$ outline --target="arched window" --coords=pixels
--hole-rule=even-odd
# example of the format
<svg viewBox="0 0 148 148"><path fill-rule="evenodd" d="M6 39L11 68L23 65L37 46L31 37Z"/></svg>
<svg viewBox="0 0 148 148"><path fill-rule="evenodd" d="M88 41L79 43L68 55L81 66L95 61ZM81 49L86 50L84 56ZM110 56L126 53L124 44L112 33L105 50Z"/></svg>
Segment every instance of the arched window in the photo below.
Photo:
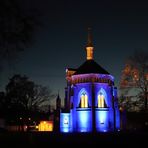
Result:
<svg viewBox="0 0 148 148"><path fill-rule="evenodd" d="M100 92L98 96L98 108L104 108L105 106L105 99L104 101L105 98L102 92Z"/></svg>
<svg viewBox="0 0 148 148"><path fill-rule="evenodd" d="M80 100L80 107L83 108L88 108L88 95L87 97L86 93L82 93Z"/></svg>

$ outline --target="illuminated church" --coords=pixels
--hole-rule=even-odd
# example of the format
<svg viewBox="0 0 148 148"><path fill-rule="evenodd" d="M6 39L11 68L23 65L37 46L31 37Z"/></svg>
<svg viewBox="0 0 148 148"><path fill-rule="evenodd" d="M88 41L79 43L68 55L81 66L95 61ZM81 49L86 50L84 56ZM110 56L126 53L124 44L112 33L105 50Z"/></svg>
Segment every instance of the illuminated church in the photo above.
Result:
<svg viewBox="0 0 148 148"><path fill-rule="evenodd" d="M64 109L60 112L60 131L63 132L111 132L116 131L120 129L120 115L118 106L117 93L117 89L114 85L114 77L108 72L98 64L95 62L93 57L94 49L92 42L91 30L89 28L88 33L88 39L86 47L86 61L76 69L70 68L66 68L66 75L67 85L65 89L65 105Z"/></svg>

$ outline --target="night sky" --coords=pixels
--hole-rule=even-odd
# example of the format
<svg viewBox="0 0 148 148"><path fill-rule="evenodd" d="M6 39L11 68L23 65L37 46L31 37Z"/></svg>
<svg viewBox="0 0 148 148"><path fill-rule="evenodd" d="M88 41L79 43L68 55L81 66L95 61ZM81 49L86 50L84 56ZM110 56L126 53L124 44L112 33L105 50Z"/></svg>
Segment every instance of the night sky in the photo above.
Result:
<svg viewBox="0 0 148 148"><path fill-rule="evenodd" d="M1 74L1 88L3 89L7 83L9 78L15 73L25 74L36 83L49 86L56 94L59 90L61 98L64 98L64 87L66 86L65 75L65 71L66 67L75 68L79 67L86 59L85 47L87 39L87 28L91 27L93 32L94 54L94 60L115 77L115 83L117 87L119 85L120 75L127 57L133 53L135 49L140 48L144 50L148 50L148 6L145 1L125 1L119 0L117 1L107 0L36 0L25 0L25 6L36 8L42 13L41 21L43 25L35 32L34 43L22 53L20 55L19 61L14 68L6 67L3 70Z"/></svg>

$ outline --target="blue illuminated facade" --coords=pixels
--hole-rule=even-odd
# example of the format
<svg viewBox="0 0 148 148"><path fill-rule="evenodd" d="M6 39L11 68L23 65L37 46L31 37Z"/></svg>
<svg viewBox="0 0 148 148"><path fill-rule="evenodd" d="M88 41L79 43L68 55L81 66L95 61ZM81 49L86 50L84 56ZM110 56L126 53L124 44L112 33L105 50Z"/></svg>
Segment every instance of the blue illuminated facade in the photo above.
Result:
<svg viewBox="0 0 148 148"><path fill-rule="evenodd" d="M91 36L90 31L88 34L88 40L86 48L87 59L81 66L76 69L68 68L66 70L66 75L67 85L65 89L65 108L61 111L60 116L60 131L63 132L111 132L116 131L120 129L120 115L118 106L117 93L117 89L114 85L114 77L93 60L93 52L94 48L93 48Z"/></svg>

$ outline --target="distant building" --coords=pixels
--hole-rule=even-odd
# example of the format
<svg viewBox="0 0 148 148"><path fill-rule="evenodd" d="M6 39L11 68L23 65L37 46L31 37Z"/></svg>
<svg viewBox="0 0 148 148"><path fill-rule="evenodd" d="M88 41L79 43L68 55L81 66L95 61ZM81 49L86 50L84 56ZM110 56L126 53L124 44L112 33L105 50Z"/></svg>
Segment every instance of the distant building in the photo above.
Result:
<svg viewBox="0 0 148 148"><path fill-rule="evenodd" d="M60 131L63 132L106 132L118 130L120 129L120 117L118 105L117 94L117 89L114 85L114 77L98 64L94 61L93 56L94 48L92 42L91 31L89 28L88 33L88 39L86 49L86 61L79 67L77 69L69 68L66 69L66 75L67 85L65 89L65 108L61 111L60 116Z"/></svg>
<svg viewBox="0 0 148 148"><path fill-rule="evenodd" d="M40 123L37 128L38 128L38 131L47 131L52 132L53 130L53 121L47 121L49 120L45 121L40 121Z"/></svg>
<svg viewBox="0 0 148 148"><path fill-rule="evenodd" d="M60 131L59 127L60 129L60 117L61 103L61 99L58 93L56 100L56 108L54 112L54 130L55 132L59 132Z"/></svg>

